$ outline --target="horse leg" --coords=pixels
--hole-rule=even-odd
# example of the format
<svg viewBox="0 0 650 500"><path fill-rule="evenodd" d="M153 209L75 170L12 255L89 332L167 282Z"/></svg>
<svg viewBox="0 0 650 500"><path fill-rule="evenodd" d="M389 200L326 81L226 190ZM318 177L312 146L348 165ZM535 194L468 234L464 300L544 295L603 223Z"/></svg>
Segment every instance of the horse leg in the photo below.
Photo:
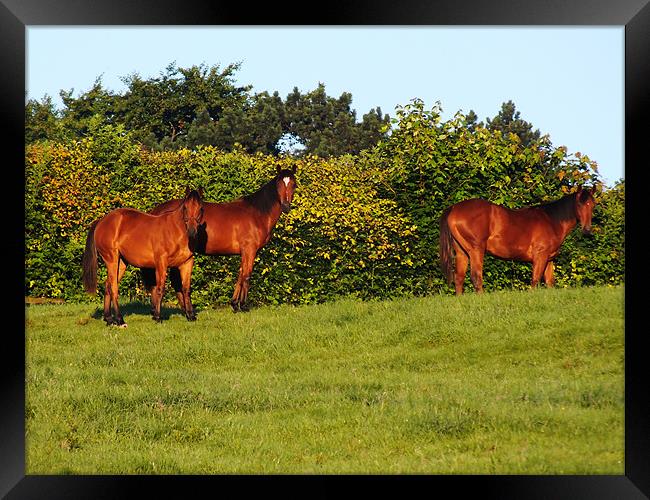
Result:
<svg viewBox="0 0 650 500"><path fill-rule="evenodd" d="M107 277L105 290L104 309L104 319L108 325L114 324L118 326L127 326L119 310L118 292L119 282L124 273L126 266L124 262L119 257L119 255L115 255L114 259L108 259L112 262L107 265ZM112 318L109 314L107 303L112 303L112 309L113 313Z"/></svg>
<svg viewBox="0 0 650 500"><path fill-rule="evenodd" d="M249 309L246 304L248 293L250 286L250 281L254 264L255 252L251 252L250 254L246 254L246 258L242 259L242 288L240 294L240 309L243 311L248 311Z"/></svg>
<svg viewBox="0 0 650 500"><path fill-rule="evenodd" d="M118 292L119 284L125 273L127 265L125 261L120 258L118 261L117 277L115 289L115 297L114 306L116 310L116 324L119 326L126 327L127 325L122 316L119 310L118 298Z"/></svg>
<svg viewBox="0 0 650 500"><path fill-rule="evenodd" d="M544 271L544 280L546 284L546 286L550 288L553 287L555 282L554 277L554 264L552 261L548 261L548 262Z"/></svg>
<svg viewBox="0 0 650 500"><path fill-rule="evenodd" d="M155 284L151 290L151 307L150 312L153 319L156 319L156 305L158 302L157 288Z"/></svg>
<svg viewBox="0 0 650 500"><path fill-rule="evenodd" d="M157 286L157 279L158 273L155 268L150 269L153 273L153 278L151 282L150 295L151 293L151 308L150 312L153 319L156 319L157 315L157 307L159 296L158 297L159 292L159 288Z"/></svg>
<svg viewBox="0 0 650 500"><path fill-rule="evenodd" d="M531 288L536 288L540 281L544 273L547 266L548 260L548 256L545 254L537 254L533 256L532 273Z"/></svg>
<svg viewBox="0 0 650 500"><path fill-rule="evenodd" d="M186 311L186 307L183 286L183 280L182 271L178 268L169 268L169 275L172 286L175 291L179 306L183 311ZM191 266L190 268L190 275L191 273ZM193 261L193 257L191 260Z"/></svg>
<svg viewBox="0 0 650 500"><path fill-rule="evenodd" d="M114 324L114 319L111 313L111 288L110 279L107 277L105 284L104 294L103 311L103 318L107 325L108 326Z"/></svg>
<svg viewBox="0 0 650 500"><path fill-rule="evenodd" d="M238 279L231 303L234 312L243 311L247 311L245 303L250 285L250 277L252 270L255 256L254 252L242 250L242 255Z"/></svg>
<svg viewBox="0 0 650 500"><path fill-rule="evenodd" d="M242 254L239 271L237 280L231 301L231 307L233 308L233 312L237 312L242 309L240 309L239 301L239 297L241 289L242 276L243 256L243 252Z"/></svg>
<svg viewBox="0 0 650 500"><path fill-rule="evenodd" d="M189 321L196 321L196 315L193 309L190 297L190 293L191 277L194 260L192 256L188 261L181 265L178 269L178 277L181 283L181 289L179 302L182 301L186 317Z"/></svg>
<svg viewBox="0 0 650 500"><path fill-rule="evenodd" d="M475 290L478 293L483 293L483 264L485 249L484 247L480 247L474 249L469 252L470 266L470 277Z"/></svg>
<svg viewBox="0 0 650 500"><path fill-rule="evenodd" d="M241 259L238 277L235 287L231 302L232 307L234 312L244 311L242 298L243 294L245 278L245 265L248 259L248 253L246 250L242 250Z"/></svg>
<svg viewBox="0 0 650 500"><path fill-rule="evenodd" d="M160 316L162 299L164 294L164 288L166 279L167 263L166 259L160 258L156 264L156 284L154 288L154 292L152 295L152 300L154 300L154 312L153 317L154 321L161 323L162 321Z"/></svg>
<svg viewBox="0 0 650 500"><path fill-rule="evenodd" d="M460 295L463 293L465 276L467 271L468 263L469 261L468 256L459 244L454 240L453 243L455 254L455 272L454 277L455 291L456 295Z"/></svg>

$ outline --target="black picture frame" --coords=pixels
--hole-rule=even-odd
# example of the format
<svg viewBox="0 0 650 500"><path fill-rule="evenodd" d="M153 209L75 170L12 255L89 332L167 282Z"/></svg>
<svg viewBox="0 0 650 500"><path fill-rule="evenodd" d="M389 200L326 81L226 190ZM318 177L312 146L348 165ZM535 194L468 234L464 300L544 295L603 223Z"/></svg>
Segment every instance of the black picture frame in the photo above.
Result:
<svg viewBox="0 0 650 500"><path fill-rule="evenodd" d="M317 3L256 3L247 8L240 3L192 0L182 2L113 0L87 1L0 0L0 56L4 75L0 76L0 112L6 129L0 138L4 174L11 176L5 183L3 252L7 252L4 269L4 319L12 319L24 304L24 294L15 291L25 279L18 263L24 258L24 225L15 215L24 196L17 186L24 184L25 31L27 26L46 25L466 25L562 25L625 26L625 111L626 219L634 224L644 212L644 174L650 167L645 150L648 139L650 88L650 7L647 0L562 0L514 0L374 1L358 1ZM450 489L455 497L572 499L650 498L650 409L646 355L642 345L646 332L642 314L644 297L642 268L642 231L626 231L626 270L625 319L625 475L545 476L251 476L25 476L25 352L24 323L3 329L3 359L0 386L2 406L0 426L0 495L10 498L112 498L141 496L143 491L164 496L198 496L203 490L212 497L233 489L239 495L257 491L267 495L275 489L285 495L332 496L355 492L369 496L374 494L448 496ZM580 78L579 67L574 78Z"/></svg>

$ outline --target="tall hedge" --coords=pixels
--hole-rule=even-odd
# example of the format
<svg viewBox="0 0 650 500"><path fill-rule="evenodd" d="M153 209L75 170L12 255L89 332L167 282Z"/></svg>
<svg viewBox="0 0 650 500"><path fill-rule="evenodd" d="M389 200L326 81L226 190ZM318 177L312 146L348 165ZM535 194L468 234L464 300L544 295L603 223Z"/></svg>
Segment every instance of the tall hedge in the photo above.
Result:
<svg viewBox="0 0 650 500"><path fill-rule="evenodd" d="M297 188L292 212L282 215L268 245L257 255L249 298L253 304L314 303L350 294L366 299L430 293L451 293L438 267L438 217L449 204L475 196L513 207L555 199L575 188L576 183L597 182L594 162L581 155L568 156L565 148L554 148L548 140L535 147L522 147L515 136L466 125L462 113L446 122L441 120L439 108L427 110L417 100L399 111L395 129L386 141L359 155L325 159L314 157L297 158L247 154L238 147L228 153L209 147L169 152L151 152L141 147L121 127L92 123L84 140L68 143L38 143L27 146L25 169L26 295L79 301L98 300L84 295L81 280L81 257L87 229L91 223L113 209L125 206L147 211L163 201L182 195L186 186L203 187L206 201L224 202L255 191L274 175L277 166L297 168ZM587 238L575 231L568 237L557 263L557 286L621 283L624 275L624 183L597 193L593 238ZM226 256L212 257L198 256L192 280L194 303L202 306L227 304L233 292L240 257ZM530 265L486 258L485 289L526 288L530 280ZM137 270L130 267L120 285L121 294L129 299L147 300ZM105 278L105 268L100 265L100 282Z"/></svg>
<svg viewBox="0 0 650 500"><path fill-rule="evenodd" d="M407 216L401 213L394 202L378 197L372 174L354 157L348 156L328 161L312 157L298 159L246 154L239 150L225 153L210 147L174 152L148 152L125 140L126 135L121 128L103 127L94 135L76 143L39 145L28 148L26 162L27 203L26 208L26 289L28 295L84 300L80 265L87 228L95 220L117 207L127 206L147 211L162 201L181 196L186 186L203 187L205 200L216 202L227 201L256 190L275 174L277 166L297 167L298 186L292 212L281 216L270 242L257 256L249 298L254 303L303 303L327 300L338 296L352 294L365 298L408 293L407 279L417 258L413 252L417 235ZM239 257L198 257L192 281L193 297L197 304L226 303L232 294L239 264ZM129 269L120 286L122 293L133 298L145 299L137 271Z"/></svg>

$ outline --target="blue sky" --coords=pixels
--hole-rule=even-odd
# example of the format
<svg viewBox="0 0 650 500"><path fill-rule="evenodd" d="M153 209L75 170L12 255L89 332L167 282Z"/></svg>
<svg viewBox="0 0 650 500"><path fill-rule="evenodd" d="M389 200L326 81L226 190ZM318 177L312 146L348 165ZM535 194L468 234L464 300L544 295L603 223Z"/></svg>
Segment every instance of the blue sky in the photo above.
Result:
<svg viewBox="0 0 650 500"><path fill-rule="evenodd" d="M429 108L440 100L446 120L459 110L467 112L472 108L481 120L496 115L504 101L513 100L522 117L544 133L549 133L554 146L565 145L571 154L580 151L598 162L600 173L609 186L624 175L624 27L232 27L45 27L27 27L27 98L41 99L47 93L60 105L59 90L74 89L74 96L90 88L100 74L105 87L119 93L125 88L120 78L135 72L146 78L158 76L171 61L182 67L201 64L225 66L238 61L243 65L235 75L238 85L251 84L254 92L277 91L283 98L296 86L304 93L324 82L328 95L337 97L344 91L350 92L359 118L371 108L379 106L383 112L395 117L395 107L420 97Z"/></svg>

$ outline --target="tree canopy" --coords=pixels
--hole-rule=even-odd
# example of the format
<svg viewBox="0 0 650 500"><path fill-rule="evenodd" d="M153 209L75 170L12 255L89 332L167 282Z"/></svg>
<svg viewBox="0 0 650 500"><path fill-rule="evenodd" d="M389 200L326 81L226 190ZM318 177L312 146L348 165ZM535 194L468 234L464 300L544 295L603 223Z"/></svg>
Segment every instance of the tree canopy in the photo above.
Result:
<svg viewBox="0 0 650 500"><path fill-rule="evenodd" d="M136 73L121 77L126 89L119 94L104 88L101 76L97 77L91 88L75 96L74 89L61 90L62 109L56 109L50 96L44 96L41 100L29 99L25 108L25 138L27 144L46 140L62 142L81 139L88 135L91 121L106 125L122 125L132 138L151 151L169 151L202 146L212 146L224 151L232 151L237 143L247 153L277 154L288 153L294 156L314 155L325 158L357 153L375 146L391 134L391 117L378 107L370 109L359 118L352 106L353 95L345 91L338 97L328 96L324 83L319 83L315 89L304 92L295 87L284 99L276 92L253 92L252 85L238 85L234 78L242 63L229 64L223 68L204 64L183 68L171 62L157 77L144 78ZM472 133L479 129L518 136L521 149L537 144L542 148L549 139L521 117L513 101L504 102L496 115L481 123L473 109L465 116L464 127Z"/></svg>
<svg viewBox="0 0 650 500"><path fill-rule="evenodd" d="M391 118L377 107L366 112L359 122L352 106L352 94L344 91L339 98L328 96L322 82L313 91L301 92L297 87L284 99L276 92L252 93L252 85L240 86L235 83L235 74L240 67L238 62L225 67L201 65L184 68L171 64L157 77L145 78L135 73L122 78L127 89L122 93L115 93L105 89L99 76L91 88L75 97L73 89L60 91L64 109L56 110L50 97L46 96L40 101L31 98L26 105L26 141L79 139L87 135L90 119L97 116L104 124L123 125L133 138L151 150L164 151L204 145L230 151L237 142L249 153L279 154L284 151L328 157L350 153L354 154L377 143L385 134Z"/></svg>

